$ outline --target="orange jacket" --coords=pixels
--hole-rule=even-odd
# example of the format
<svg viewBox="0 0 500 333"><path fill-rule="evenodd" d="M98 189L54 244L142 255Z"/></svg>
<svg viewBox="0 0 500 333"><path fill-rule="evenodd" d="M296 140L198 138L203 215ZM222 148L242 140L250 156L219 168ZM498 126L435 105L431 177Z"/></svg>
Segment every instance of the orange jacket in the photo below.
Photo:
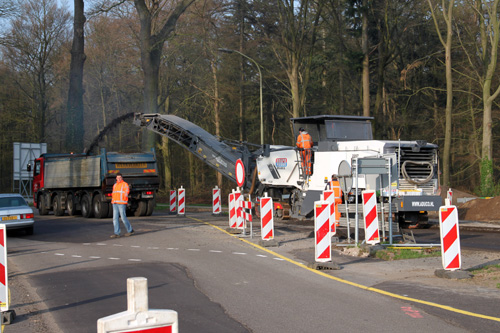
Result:
<svg viewBox="0 0 500 333"><path fill-rule="evenodd" d="M298 135L296 144L298 148L307 149L309 149L313 147L313 142L311 137L307 132L303 132Z"/></svg>
<svg viewBox="0 0 500 333"><path fill-rule="evenodd" d="M334 191L334 195L336 199L340 199L341 202L342 190L341 192L340 182L337 180L331 180L329 184L330 190Z"/></svg>
<svg viewBox="0 0 500 333"><path fill-rule="evenodd" d="M115 183L113 187L112 198L111 204L127 204L128 200L128 195L130 191L129 188L128 184L124 181L122 179L122 181Z"/></svg>

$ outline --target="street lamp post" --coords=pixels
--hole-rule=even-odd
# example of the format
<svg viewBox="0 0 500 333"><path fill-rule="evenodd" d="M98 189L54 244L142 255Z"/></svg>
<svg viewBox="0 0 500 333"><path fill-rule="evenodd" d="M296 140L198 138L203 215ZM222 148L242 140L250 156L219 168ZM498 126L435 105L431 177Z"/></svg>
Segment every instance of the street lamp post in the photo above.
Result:
<svg viewBox="0 0 500 333"><path fill-rule="evenodd" d="M263 102L262 81L262 75L260 67L256 61L248 56L236 50L221 48L217 49L222 52L229 53L236 53L244 57L254 63L257 68L259 73L260 83L260 121L261 145L264 145L264 136L263 115Z"/></svg>

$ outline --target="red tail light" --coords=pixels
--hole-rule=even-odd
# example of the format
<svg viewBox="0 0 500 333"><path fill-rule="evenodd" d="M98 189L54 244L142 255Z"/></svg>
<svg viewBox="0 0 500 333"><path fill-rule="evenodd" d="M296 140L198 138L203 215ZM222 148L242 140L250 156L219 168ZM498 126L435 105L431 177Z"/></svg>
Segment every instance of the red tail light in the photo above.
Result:
<svg viewBox="0 0 500 333"><path fill-rule="evenodd" d="M108 197L112 197L112 193L105 193L105 196Z"/></svg>
<svg viewBox="0 0 500 333"><path fill-rule="evenodd" d="M152 195L153 193L153 191L146 191L145 194L148 195Z"/></svg>
<svg viewBox="0 0 500 333"><path fill-rule="evenodd" d="M30 219L34 218L34 214L32 213L28 213L30 214L23 214L21 215L21 219Z"/></svg>

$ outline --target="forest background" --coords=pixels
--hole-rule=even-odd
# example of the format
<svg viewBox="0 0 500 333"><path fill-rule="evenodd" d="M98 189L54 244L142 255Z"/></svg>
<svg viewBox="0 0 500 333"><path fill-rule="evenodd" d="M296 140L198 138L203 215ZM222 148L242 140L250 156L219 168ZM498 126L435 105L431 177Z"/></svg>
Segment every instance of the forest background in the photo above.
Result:
<svg viewBox="0 0 500 333"><path fill-rule="evenodd" d="M404 140L424 140L440 145L441 184L484 196L499 194L499 152L494 149L500 138L496 124L499 117L500 70L497 65L500 29L500 0L414 0L92 0L74 0L71 13L68 4L55 0L0 0L0 192L13 192L13 142L47 143L48 153L83 152L107 125L115 119L134 112L173 114L189 120L217 136L243 142L261 143L259 81L263 82L264 143L293 145L296 140L288 118L324 114L374 116L373 126L375 139ZM217 184L226 190L235 186L176 144L133 125L130 119L120 123L106 134L92 154L105 147L107 151L136 152L156 147L162 181L161 193L182 185L192 194L207 192ZM239 52L221 52L221 48Z"/></svg>

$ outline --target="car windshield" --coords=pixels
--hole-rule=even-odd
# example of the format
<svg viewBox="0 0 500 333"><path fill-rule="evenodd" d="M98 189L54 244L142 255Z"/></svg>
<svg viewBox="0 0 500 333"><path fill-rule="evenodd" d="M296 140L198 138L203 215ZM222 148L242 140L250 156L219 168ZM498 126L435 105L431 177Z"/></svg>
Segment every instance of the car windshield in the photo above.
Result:
<svg viewBox="0 0 500 333"><path fill-rule="evenodd" d="M25 201L22 197L3 197L5 198L0 198L0 208L12 207L16 207L25 206L27 205Z"/></svg>

